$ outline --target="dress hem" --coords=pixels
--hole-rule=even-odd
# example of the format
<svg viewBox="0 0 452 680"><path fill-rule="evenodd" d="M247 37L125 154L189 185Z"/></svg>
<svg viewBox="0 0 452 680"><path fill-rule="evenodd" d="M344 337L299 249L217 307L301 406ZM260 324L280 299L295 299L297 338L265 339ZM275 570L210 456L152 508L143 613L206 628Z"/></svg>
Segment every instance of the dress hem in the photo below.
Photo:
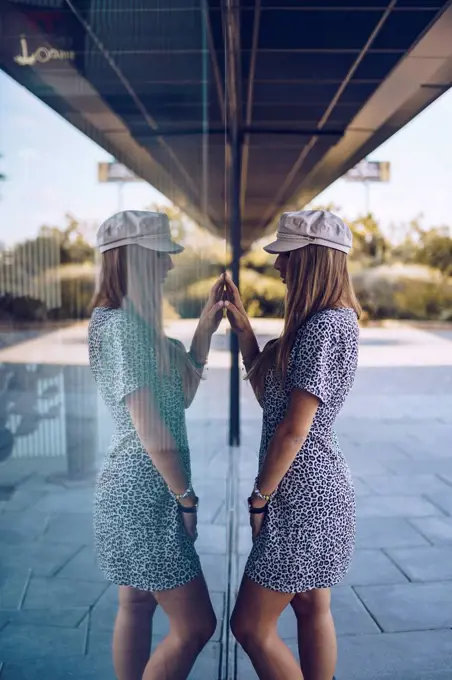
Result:
<svg viewBox="0 0 452 680"><path fill-rule="evenodd" d="M340 584L344 579L347 572L341 577L325 583L308 584L302 588L283 588L265 584L254 577L248 574L246 570L245 570L244 574L249 580L266 589L275 592L290 594L295 594L302 593L317 589L330 589Z"/></svg>
<svg viewBox="0 0 452 680"><path fill-rule="evenodd" d="M195 579L202 575L202 570L200 570L189 577L181 583L168 587L143 587L143 584L139 584L130 580L120 579L108 575L104 572L106 580L115 585L120 586L124 586L131 587L144 592L161 592L175 589L186 585Z"/></svg>

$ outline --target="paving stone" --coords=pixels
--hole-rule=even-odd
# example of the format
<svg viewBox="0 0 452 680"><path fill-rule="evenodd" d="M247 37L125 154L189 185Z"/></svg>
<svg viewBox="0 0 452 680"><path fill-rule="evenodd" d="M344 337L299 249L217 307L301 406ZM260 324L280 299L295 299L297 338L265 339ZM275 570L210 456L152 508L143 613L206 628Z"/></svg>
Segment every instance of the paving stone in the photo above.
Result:
<svg viewBox="0 0 452 680"><path fill-rule="evenodd" d="M59 578L49 578L33 577L30 582L24 602L24 609L60 608L63 603L67 608L87 607L92 606L98 599L107 587L105 583L97 583L78 580L71 580Z"/></svg>
<svg viewBox="0 0 452 680"><path fill-rule="evenodd" d="M226 508L225 503L222 503L220 507L218 509L212 520L212 523L216 526L222 526L226 525ZM204 522L205 521L200 514L199 520L200 522Z"/></svg>
<svg viewBox="0 0 452 680"><path fill-rule="evenodd" d="M10 609L20 608L29 581L31 573L29 569L23 567L13 570L0 566L0 608L9 610Z"/></svg>
<svg viewBox="0 0 452 680"><path fill-rule="evenodd" d="M76 580L82 576L84 581L92 581L105 583L106 581L98 566L95 554L92 547L85 546L74 555L72 559L68 560L61 570L57 574L57 578L72 579Z"/></svg>
<svg viewBox="0 0 452 680"><path fill-rule="evenodd" d="M45 492L34 489L23 489L19 487L19 488L5 504L5 510L12 512L23 511L33 507L35 511L38 510L37 506L38 502L46 496Z"/></svg>
<svg viewBox="0 0 452 680"><path fill-rule="evenodd" d="M239 525L239 544L238 549L240 555L248 555L251 549L252 545L251 529L250 529L249 525Z"/></svg>
<svg viewBox="0 0 452 680"><path fill-rule="evenodd" d="M353 480L354 487L356 496L365 496L370 495L371 491L369 487L364 480L360 478L355 476Z"/></svg>
<svg viewBox="0 0 452 680"><path fill-rule="evenodd" d="M403 477L392 475L377 476L375 475L371 476L365 481L373 492L384 495L416 495L440 493L448 491L447 484L434 474L407 475ZM451 488L448 492L452 492Z"/></svg>
<svg viewBox="0 0 452 680"><path fill-rule="evenodd" d="M33 570L33 573L38 576L51 576L69 560L77 550L74 546L56 543L37 541L37 542L15 546L2 554L2 561L4 565L12 569L24 566Z"/></svg>
<svg viewBox="0 0 452 680"><path fill-rule="evenodd" d="M0 647L3 661L14 661L40 657L45 658L52 656L65 656L83 653L85 634L82 629L70 629L45 626L15 625L7 625L0 633Z"/></svg>
<svg viewBox="0 0 452 680"><path fill-rule="evenodd" d="M224 504L225 500L225 494L220 491L215 491L213 484L209 491L204 491L197 487L196 492L200 498L200 502L198 514L198 521L202 524L209 524L214 522L216 517Z"/></svg>
<svg viewBox="0 0 452 680"><path fill-rule="evenodd" d="M452 489L446 489L445 491L432 493L433 492L428 493L427 496L428 499L442 510L448 515L452 515Z"/></svg>
<svg viewBox="0 0 452 680"><path fill-rule="evenodd" d="M443 473L439 475L451 488L452 486L452 473L448 474L449 473ZM452 453L451 456L452 458Z"/></svg>
<svg viewBox="0 0 452 680"><path fill-rule="evenodd" d="M339 642L339 657L336 677L340 680L393 680L414 680L416 672L419 680L436 680L434 673L443 673L445 669L452 669L452 631L448 630L354 636L343 636Z"/></svg>
<svg viewBox="0 0 452 680"><path fill-rule="evenodd" d="M112 584L108 586L101 596L95 604L91 612L91 617L90 624L95 630L112 632L118 607L118 587Z"/></svg>
<svg viewBox="0 0 452 680"><path fill-rule="evenodd" d="M350 587L342 586L332 589L332 611L335 623L337 635L374 633L380 630L367 611L357 596ZM280 636L285 640L297 640L297 628L296 619L291 606L288 606L282 614L278 622L278 628Z"/></svg>
<svg viewBox="0 0 452 680"><path fill-rule="evenodd" d="M348 448L346 454L348 460L354 460L358 461L363 459L377 462L385 466L388 461L397 461L409 463L410 459L403 450L402 445L392 441L379 440L376 433L376 441L368 442L355 442L353 446ZM401 441L406 441L406 435Z"/></svg>
<svg viewBox="0 0 452 680"><path fill-rule="evenodd" d="M363 457L356 458L347 457L347 462L351 471L353 476L363 477L373 475L382 475L388 473L388 468L379 462Z"/></svg>
<svg viewBox="0 0 452 680"><path fill-rule="evenodd" d="M367 548L380 548L399 547L423 545L428 545L427 541L406 519L395 517L357 517L356 546L358 549ZM428 518L420 520L411 520L412 523L419 521L441 520L443 518Z"/></svg>
<svg viewBox="0 0 452 680"><path fill-rule="evenodd" d="M425 649L428 642L428 629L443 629L452 627L452 591L451 584L447 582L438 583L415 583L387 586L365 586L355 588L356 592L367 608L385 632L410 631L420 630L426 637L423 643ZM430 652L434 659L434 650L432 646ZM451 641L451 655L452 653L452 639Z"/></svg>
<svg viewBox="0 0 452 680"><path fill-rule="evenodd" d="M225 591L227 586L226 579L226 560L225 556L212 554L202 554L200 556L201 564L208 588L210 592L218 591L221 592Z"/></svg>
<svg viewBox="0 0 452 680"><path fill-rule="evenodd" d="M407 575L413 581L440 581L452 579L452 546L431 546L427 547L390 549L388 552L394 561Z"/></svg>
<svg viewBox="0 0 452 680"><path fill-rule="evenodd" d="M49 520L48 516L44 514L32 512L10 512L5 510L0 516L0 546L18 544L24 542L30 542L43 535Z"/></svg>
<svg viewBox="0 0 452 680"><path fill-rule="evenodd" d="M77 627L80 623L87 615L90 610L86 607L77 607L79 608L66 609L62 608L56 609L37 609L0 611L0 620L4 620L13 625L42 625L44 622L46 626L53 627L63 627L72 628Z"/></svg>
<svg viewBox="0 0 452 680"><path fill-rule="evenodd" d="M35 503L34 508L37 511L46 513L55 514L63 512L68 513L73 513L92 514L93 496L94 491L92 487L78 489L57 487L54 485L52 489L45 494L42 498Z"/></svg>
<svg viewBox="0 0 452 680"><path fill-rule="evenodd" d="M91 513L61 513L52 517L49 521L47 529L44 535L44 540L56 543L61 543L79 546L84 545L92 545L93 539L92 518Z"/></svg>
<svg viewBox="0 0 452 680"><path fill-rule="evenodd" d="M422 460L412 460L409 464L409 474L428 474L432 473L439 474L452 474L452 459L447 459L433 456ZM389 462L388 460L387 467L389 471L399 475L404 476L407 474L407 464L399 461Z"/></svg>
<svg viewBox="0 0 452 680"><path fill-rule="evenodd" d="M357 497L357 515L360 517L388 517L392 516L399 517L409 517L438 516L444 515L437 507L427 500L419 496L403 496L399 495L387 496L374 496Z"/></svg>
<svg viewBox="0 0 452 680"><path fill-rule="evenodd" d="M354 586L357 585L404 583L408 580L404 575L391 561L384 553L379 550L355 550L351 566L342 584Z"/></svg>
<svg viewBox="0 0 452 680"><path fill-rule="evenodd" d="M114 676L111 655L99 657L66 656L62 657L52 655L45 659L39 658L6 663L1 678L5 680L41 680L45 679L54 680L113 680Z"/></svg>
<svg viewBox="0 0 452 680"><path fill-rule="evenodd" d="M226 526L201 523L198 522L198 537L196 543L196 548L200 554L207 554L209 553L226 555Z"/></svg>
<svg viewBox="0 0 452 680"><path fill-rule="evenodd" d="M11 619L11 615L6 611L1 611L0 609L0 631L9 623ZM14 611L15 615L16 611ZM1 673L0 671L0 675L1 677Z"/></svg>
<svg viewBox="0 0 452 680"><path fill-rule="evenodd" d="M448 543L452 543L452 518L446 517L432 517L430 518L414 519L410 520L414 527L420 531L428 540L435 544Z"/></svg>
<svg viewBox="0 0 452 680"><path fill-rule="evenodd" d="M379 628L355 593L351 587L341 585L332 589L332 601L331 608L334 620L336 631L338 635L348 635L352 634L361 635L368 633L379 632Z"/></svg>

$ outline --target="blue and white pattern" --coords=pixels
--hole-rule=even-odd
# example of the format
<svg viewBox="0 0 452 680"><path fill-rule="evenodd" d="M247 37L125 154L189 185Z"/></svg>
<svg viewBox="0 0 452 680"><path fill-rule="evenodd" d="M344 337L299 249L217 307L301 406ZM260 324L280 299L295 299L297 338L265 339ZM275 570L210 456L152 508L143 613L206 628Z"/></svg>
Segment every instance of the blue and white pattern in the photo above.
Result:
<svg viewBox="0 0 452 680"><path fill-rule="evenodd" d="M140 590L157 591L169 589L184 585L201 573L200 563L192 540L184 528L176 502L169 492L166 484L140 442L123 398L145 385L151 389L162 418L177 444L186 472L190 477L190 456L185 421L184 398L180 374L174 367L166 378L159 375L151 334L147 326L136 317L121 310L95 308L89 325L89 350L90 364L101 394L111 413L115 424L115 434L98 476L94 504L94 535L99 564L107 579L119 585L132 586Z"/></svg>
<svg viewBox="0 0 452 680"><path fill-rule="evenodd" d="M267 373L263 403L263 425L259 461L261 468L271 439L286 413L291 392L295 388L305 390L318 397L320 403L308 437L283 480L275 497L269 504L262 530L254 544L246 565L245 573L250 579L267 588L282 592L293 593L334 586L342 580L350 565L355 543L355 494L350 472L333 429L334 422L353 384L357 366L359 329L355 312L350 309L330 309L315 314L299 329L290 357L285 384L281 383L273 368Z"/></svg>

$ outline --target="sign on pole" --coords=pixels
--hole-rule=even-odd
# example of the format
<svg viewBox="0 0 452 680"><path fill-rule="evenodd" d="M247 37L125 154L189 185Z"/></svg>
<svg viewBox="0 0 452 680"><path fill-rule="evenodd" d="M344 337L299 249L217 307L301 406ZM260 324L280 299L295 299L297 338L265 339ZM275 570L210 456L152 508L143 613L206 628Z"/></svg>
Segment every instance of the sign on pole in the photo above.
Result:
<svg viewBox="0 0 452 680"><path fill-rule="evenodd" d="M349 181L366 182L388 182L390 179L390 163L386 162L362 160L362 161L344 175L344 179Z"/></svg>
<svg viewBox="0 0 452 680"><path fill-rule="evenodd" d="M102 183L109 182L118 182L122 183L127 182L140 182L142 180L124 165L115 161L113 162L102 162L98 163L98 181Z"/></svg>

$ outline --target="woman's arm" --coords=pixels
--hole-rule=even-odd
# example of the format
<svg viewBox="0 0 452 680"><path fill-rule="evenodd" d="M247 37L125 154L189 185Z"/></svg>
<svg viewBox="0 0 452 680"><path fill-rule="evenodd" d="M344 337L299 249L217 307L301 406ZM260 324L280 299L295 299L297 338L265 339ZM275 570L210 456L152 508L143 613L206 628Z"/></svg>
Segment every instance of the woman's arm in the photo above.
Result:
<svg viewBox="0 0 452 680"><path fill-rule="evenodd" d="M238 337L240 350L246 371L249 372L254 362L260 354L259 346L255 335L240 296L240 292L229 275L225 274L225 282L228 299L225 303L225 306L231 327ZM250 378L250 383L257 398L255 379Z"/></svg>
<svg viewBox="0 0 452 680"><path fill-rule="evenodd" d="M132 421L141 442L156 468L161 475L171 491L177 494L183 494L189 486L190 481L183 465L175 440L162 419L150 388L143 387L126 396L125 403L130 413Z"/></svg>
<svg viewBox="0 0 452 680"><path fill-rule="evenodd" d="M284 418L277 428L270 442L265 459L257 480L257 486L262 495L271 495L281 482L292 464L298 452L303 445L308 435L318 408L320 400L309 392L298 389L294 389L291 394L287 411ZM259 506L266 503L261 499L253 498L253 505Z"/></svg>
<svg viewBox="0 0 452 680"><path fill-rule="evenodd" d="M202 372L206 363L210 348L212 336L217 331L223 315L224 304L222 299L222 295L224 286L224 278L223 274L214 284L211 289L207 302L202 312L188 352L189 358L194 364L198 372L198 376L194 372L189 384L185 386L184 392L185 400L185 407L188 408L192 402L199 386Z"/></svg>

